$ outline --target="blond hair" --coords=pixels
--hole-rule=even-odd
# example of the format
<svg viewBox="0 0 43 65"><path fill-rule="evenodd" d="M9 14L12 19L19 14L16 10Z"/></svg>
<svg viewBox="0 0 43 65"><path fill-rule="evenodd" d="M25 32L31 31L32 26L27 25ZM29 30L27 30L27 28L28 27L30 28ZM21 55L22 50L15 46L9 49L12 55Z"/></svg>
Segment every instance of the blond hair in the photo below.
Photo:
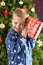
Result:
<svg viewBox="0 0 43 65"><path fill-rule="evenodd" d="M17 17L25 18L26 12L24 11L20 8L16 8L14 12L13 13L12 17L15 15L19 16Z"/></svg>

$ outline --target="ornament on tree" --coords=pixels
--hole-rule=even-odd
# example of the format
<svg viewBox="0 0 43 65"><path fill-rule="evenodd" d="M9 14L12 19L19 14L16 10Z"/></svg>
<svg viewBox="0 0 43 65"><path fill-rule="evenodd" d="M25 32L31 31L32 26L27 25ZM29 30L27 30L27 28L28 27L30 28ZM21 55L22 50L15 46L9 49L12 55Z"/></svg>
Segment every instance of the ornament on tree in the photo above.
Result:
<svg viewBox="0 0 43 65"><path fill-rule="evenodd" d="M5 2L3 0L0 4L1 6L5 6Z"/></svg>
<svg viewBox="0 0 43 65"><path fill-rule="evenodd" d="M39 39L38 41L37 39L38 47L41 47L43 42Z"/></svg>
<svg viewBox="0 0 43 65"><path fill-rule="evenodd" d="M4 10L3 12L4 16L8 16L9 13L8 10Z"/></svg>
<svg viewBox="0 0 43 65"><path fill-rule="evenodd" d="M3 41L1 40L3 39L0 39L0 43L1 45Z"/></svg>
<svg viewBox="0 0 43 65"><path fill-rule="evenodd" d="M1 30L2 29L6 27L5 26L2 22L0 25Z"/></svg>
<svg viewBox="0 0 43 65"><path fill-rule="evenodd" d="M21 5L24 3L22 2L24 1L20 0L19 3Z"/></svg>
<svg viewBox="0 0 43 65"><path fill-rule="evenodd" d="M34 7L30 9L32 10L30 11L35 12L35 8Z"/></svg>

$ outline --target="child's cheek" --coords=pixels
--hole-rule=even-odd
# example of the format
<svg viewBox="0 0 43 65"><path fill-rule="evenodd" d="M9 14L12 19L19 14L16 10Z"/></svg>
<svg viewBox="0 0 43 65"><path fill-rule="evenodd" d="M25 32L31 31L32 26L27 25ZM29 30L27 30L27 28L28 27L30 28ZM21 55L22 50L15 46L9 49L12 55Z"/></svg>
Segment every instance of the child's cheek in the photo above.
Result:
<svg viewBox="0 0 43 65"><path fill-rule="evenodd" d="M23 30L24 26L22 24L21 26L21 30Z"/></svg>

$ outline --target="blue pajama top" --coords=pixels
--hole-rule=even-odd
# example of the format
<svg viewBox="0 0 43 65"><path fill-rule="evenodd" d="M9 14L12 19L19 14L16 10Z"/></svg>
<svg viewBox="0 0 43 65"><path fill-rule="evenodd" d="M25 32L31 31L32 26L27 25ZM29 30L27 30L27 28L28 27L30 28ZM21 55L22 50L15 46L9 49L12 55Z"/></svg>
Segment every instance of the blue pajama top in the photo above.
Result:
<svg viewBox="0 0 43 65"><path fill-rule="evenodd" d="M36 39L33 39L27 36L26 38L25 38L19 34L14 30L12 29L14 28L11 28L6 38L5 42L8 56L8 65L32 65L32 48L34 48Z"/></svg>

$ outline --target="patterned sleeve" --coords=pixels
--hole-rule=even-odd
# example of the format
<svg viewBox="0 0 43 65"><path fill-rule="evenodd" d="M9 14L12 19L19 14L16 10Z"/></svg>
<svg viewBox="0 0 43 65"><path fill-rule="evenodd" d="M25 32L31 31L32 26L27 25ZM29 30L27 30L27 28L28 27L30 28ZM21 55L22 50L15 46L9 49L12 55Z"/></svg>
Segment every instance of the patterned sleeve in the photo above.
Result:
<svg viewBox="0 0 43 65"><path fill-rule="evenodd" d="M34 48L36 43L36 39L30 39L31 48L33 49Z"/></svg>
<svg viewBox="0 0 43 65"><path fill-rule="evenodd" d="M14 46L16 45L17 37L18 36L11 34L13 33L8 33L7 37L6 38L5 43L7 51L7 53L8 55L12 55L13 54L14 50ZM12 54L11 54L11 53L12 53Z"/></svg>
<svg viewBox="0 0 43 65"><path fill-rule="evenodd" d="M34 38L36 39L32 39L32 38L27 36L28 46L30 43L31 48L33 49L35 47L36 41L38 39Z"/></svg>

